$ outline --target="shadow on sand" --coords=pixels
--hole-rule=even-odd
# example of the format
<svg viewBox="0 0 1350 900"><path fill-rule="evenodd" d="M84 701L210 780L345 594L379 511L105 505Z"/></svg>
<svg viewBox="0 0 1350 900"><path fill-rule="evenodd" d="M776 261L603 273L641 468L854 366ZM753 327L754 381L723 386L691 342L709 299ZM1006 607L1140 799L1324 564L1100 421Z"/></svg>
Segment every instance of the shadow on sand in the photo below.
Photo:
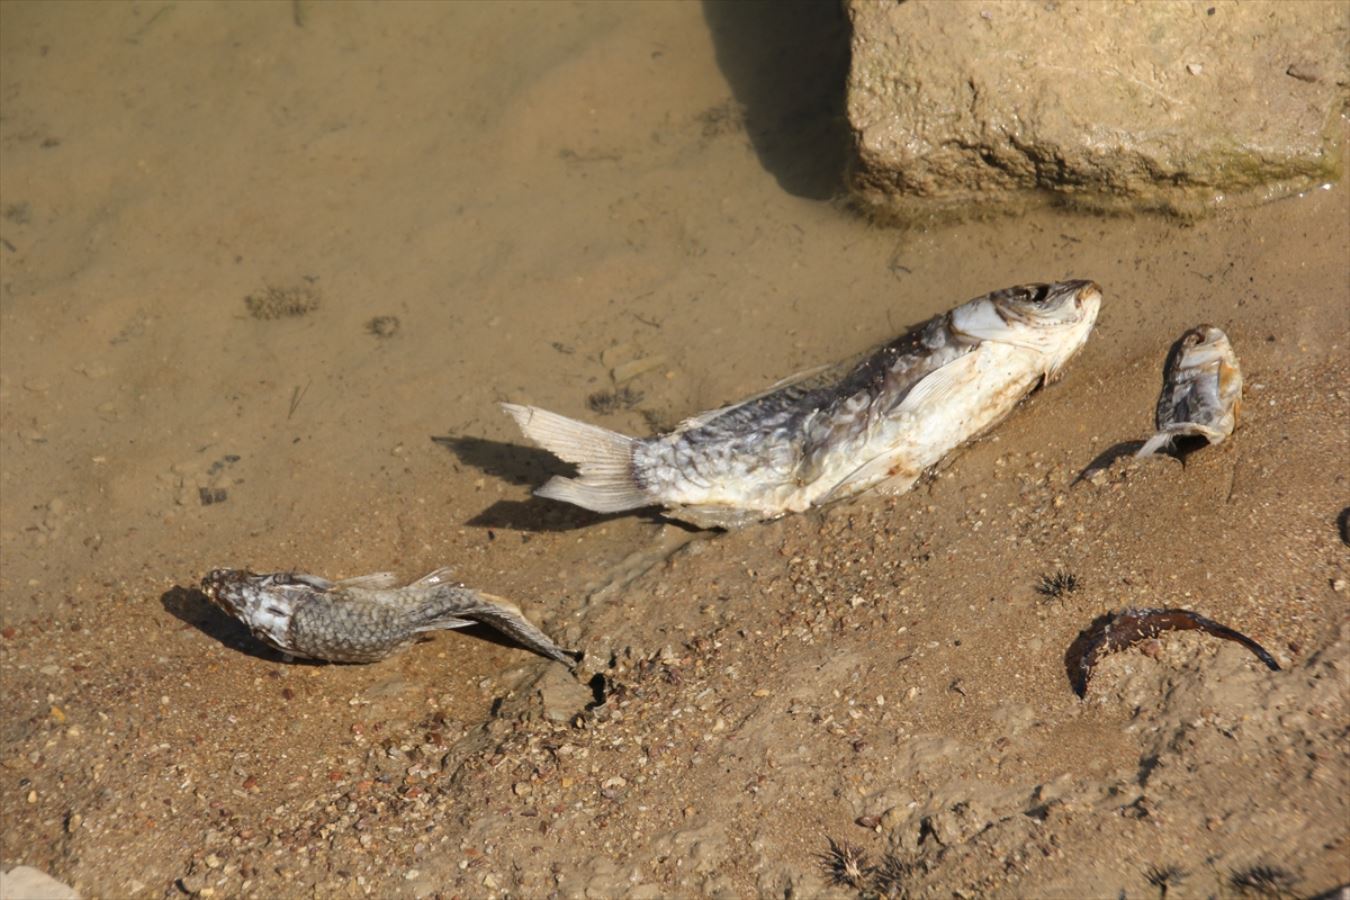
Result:
<svg viewBox="0 0 1350 900"><path fill-rule="evenodd" d="M1071 484L1075 485L1089 478L1096 473L1108 469L1119 459L1133 455L1145 442L1137 440L1118 442L1102 452L1083 468Z"/></svg>
<svg viewBox="0 0 1350 900"><path fill-rule="evenodd" d="M475 437L453 436L433 436L431 440L451 452L463 464L510 483L535 488L556 475L576 475L575 469L560 461L550 453L542 449ZM564 532L586 527L602 522L642 512L632 511L608 514L595 513L569 504L532 496L527 500L499 500L464 523L472 527L505 529L529 532Z"/></svg>
<svg viewBox="0 0 1350 900"><path fill-rule="evenodd" d="M702 11L714 41L717 62L744 114L746 132L765 169L775 177L784 190L795 196L818 200L831 199L842 191L852 140L845 113L845 88L850 59L850 27L840 3L823 0L803 0L722 2L705 0Z"/></svg>

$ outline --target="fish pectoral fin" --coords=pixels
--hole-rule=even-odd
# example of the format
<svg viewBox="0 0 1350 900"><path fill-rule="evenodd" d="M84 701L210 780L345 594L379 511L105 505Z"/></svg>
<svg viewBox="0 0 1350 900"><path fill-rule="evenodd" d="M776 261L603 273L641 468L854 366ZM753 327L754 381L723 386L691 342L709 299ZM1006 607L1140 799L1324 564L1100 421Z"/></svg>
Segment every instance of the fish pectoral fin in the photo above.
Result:
<svg viewBox="0 0 1350 900"><path fill-rule="evenodd" d="M334 587L345 588L376 589L384 589L393 587L398 583L398 578L393 572L377 572L370 574L348 578L334 583Z"/></svg>
<svg viewBox="0 0 1350 900"><path fill-rule="evenodd" d="M868 489L887 494L900 494L906 492L918 478L919 474L903 464L898 453L893 453L875 457L852 471L833 487L814 505L820 505L844 498Z"/></svg>
<svg viewBox="0 0 1350 900"><path fill-rule="evenodd" d="M980 355L976 353L969 353L949 362L924 377L908 391L903 400L889 415L898 415L928 404L941 404L949 401L954 394L968 384L972 378L976 377L976 370L980 362Z"/></svg>
<svg viewBox="0 0 1350 900"><path fill-rule="evenodd" d="M904 470L876 484L872 489L876 493L894 496L908 492L919 479L920 474Z"/></svg>

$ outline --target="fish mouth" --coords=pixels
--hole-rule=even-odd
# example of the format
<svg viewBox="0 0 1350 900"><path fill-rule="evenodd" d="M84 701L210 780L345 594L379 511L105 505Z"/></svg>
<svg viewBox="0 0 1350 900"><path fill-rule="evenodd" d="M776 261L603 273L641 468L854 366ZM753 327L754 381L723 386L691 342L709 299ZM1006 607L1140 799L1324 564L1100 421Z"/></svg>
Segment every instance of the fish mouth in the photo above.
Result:
<svg viewBox="0 0 1350 900"><path fill-rule="evenodd" d="M239 604L234 596L236 587L256 577L250 572L223 568L210 570L201 580L201 590L210 601L222 609L232 613L239 609Z"/></svg>
<svg viewBox="0 0 1350 900"><path fill-rule="evenodd" d="M1086 302L1094 301L1100 303L1102 296L1101 288L1095 281L1087 280L1075 280L1067 283L1071 289L1076 288L1074 300L1076 306L1081 307Z"/></svg>

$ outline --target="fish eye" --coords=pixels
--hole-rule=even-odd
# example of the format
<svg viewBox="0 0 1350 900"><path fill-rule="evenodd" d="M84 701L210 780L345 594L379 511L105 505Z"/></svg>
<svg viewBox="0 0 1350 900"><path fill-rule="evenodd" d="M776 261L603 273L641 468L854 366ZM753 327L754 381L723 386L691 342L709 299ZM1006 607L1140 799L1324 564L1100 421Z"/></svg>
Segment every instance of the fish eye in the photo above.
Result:
<svg viewBox="0 0 1350 900"><path fill-rule="evenodd" d="M1040 305L1046 302L1049 297L1050 291L1050 285L1041 283L1025 285L1016 289L1017 293L1017 299L1024 303Z"/></svg>

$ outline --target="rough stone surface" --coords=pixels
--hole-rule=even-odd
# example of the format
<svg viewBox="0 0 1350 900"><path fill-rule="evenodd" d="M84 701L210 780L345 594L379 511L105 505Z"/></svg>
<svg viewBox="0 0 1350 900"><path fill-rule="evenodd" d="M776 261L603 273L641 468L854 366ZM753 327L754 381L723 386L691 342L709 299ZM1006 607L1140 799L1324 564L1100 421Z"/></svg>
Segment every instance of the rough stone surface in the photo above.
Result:
<svg viewBox="0 0 1350 900"><path fill-rule="evenodd" d="M1026 205L1052 198L1089 208L1162 210L1186 216L1199 215L1233 199L1274 196L1337 177L1340 166L1340 119L1346 108L1350 3L1193 1L1164 3L1027 2L1003 3L847 0L854 30L847 105L859 153L851 180L855 194L873 211L904 219Z"/></svg>
<svg viewBox="0 0 1350 900"><path fill-rule="evenodd" d="M0 873L0 896L8 900L79 900L78 894L74 890L34 867L18 866L8 872Z"/></svg>

